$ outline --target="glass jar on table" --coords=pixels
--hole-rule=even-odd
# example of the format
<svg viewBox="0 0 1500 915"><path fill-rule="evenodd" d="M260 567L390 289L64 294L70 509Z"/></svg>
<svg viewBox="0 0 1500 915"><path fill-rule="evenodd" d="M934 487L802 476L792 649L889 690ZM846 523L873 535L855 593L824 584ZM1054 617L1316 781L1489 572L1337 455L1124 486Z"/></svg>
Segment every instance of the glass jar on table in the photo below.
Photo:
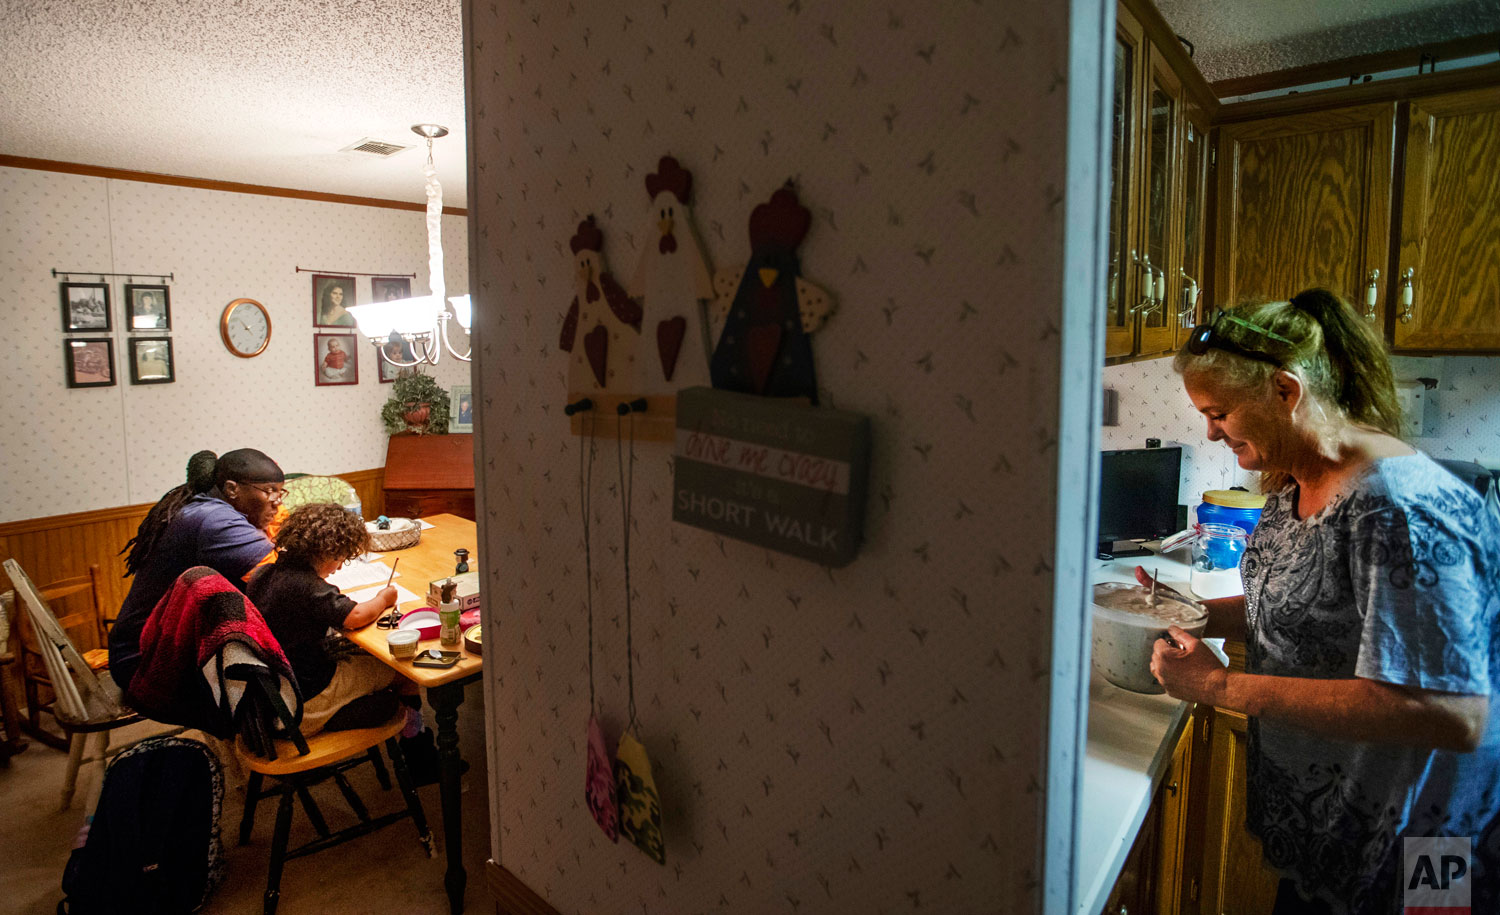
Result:
<svg viewBox="0 0 1500 915"><path fill-rule="evenodd" d="M1190 589L1201 599L1225 597L1243 594L1243 588L1239 568L1249 537L1243 529L1233 524L1215 523L1201 523L1196 526L1196 533L1191 546L1192 563L1190 574Z"/></svg>

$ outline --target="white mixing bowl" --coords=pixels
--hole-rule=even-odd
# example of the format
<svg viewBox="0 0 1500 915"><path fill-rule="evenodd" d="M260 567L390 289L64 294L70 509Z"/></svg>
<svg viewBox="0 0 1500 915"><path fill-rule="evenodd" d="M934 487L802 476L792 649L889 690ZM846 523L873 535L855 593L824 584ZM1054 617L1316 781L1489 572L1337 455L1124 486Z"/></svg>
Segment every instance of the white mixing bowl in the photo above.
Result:
<svg viewBox="0 0 1500 915"><path fill-rule="evenodd" d="M1134 584L1110 582L1094 585L1092 637L1093 666L1109 683L1138 693L1159 694L1164 691L1151 674L1149 668L1155 642L1165 635L1169 626L1176 625L1198 638L1207 626L1207 612L1201 604L1179 595L1158 591L1156 608L1148 607L1148 590Z"/></svg>

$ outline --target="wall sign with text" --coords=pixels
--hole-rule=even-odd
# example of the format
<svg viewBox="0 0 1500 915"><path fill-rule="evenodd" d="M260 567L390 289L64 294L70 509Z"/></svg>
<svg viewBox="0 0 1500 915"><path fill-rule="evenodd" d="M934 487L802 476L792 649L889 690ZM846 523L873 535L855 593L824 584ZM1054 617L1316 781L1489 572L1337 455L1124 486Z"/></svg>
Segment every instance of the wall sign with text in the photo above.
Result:
<svg viewBox="0 0 1500 915"><path fill-rule="evenodd" d="M848 565L857 553L862 533L870 448L870 423L863 415L783 400L694 386L680 392L677 400L673 506L673 520L833 567Z"/></svg>

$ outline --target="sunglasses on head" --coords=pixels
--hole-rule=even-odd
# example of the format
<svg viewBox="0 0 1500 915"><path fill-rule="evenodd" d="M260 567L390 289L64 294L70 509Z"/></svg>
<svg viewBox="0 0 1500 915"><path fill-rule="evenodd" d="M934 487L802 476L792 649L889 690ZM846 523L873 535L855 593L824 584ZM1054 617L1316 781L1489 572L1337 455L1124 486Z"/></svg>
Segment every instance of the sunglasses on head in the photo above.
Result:
<svg viewBox="0 0 1500 915"><path fill-rule="evenodd" d="M1289 347L1295 346L1292 341L1258 325L1220 310L1215 313L1211 322L1196 326L1191 332L1186 345L1189 352L1195 355L1202 355L1212 348L1232 353L1280 367L1284 364L1282 359L1263 351L1242 345L1226 337L1219 332L1219 328L1225 324L1236 324Z"/></svg>

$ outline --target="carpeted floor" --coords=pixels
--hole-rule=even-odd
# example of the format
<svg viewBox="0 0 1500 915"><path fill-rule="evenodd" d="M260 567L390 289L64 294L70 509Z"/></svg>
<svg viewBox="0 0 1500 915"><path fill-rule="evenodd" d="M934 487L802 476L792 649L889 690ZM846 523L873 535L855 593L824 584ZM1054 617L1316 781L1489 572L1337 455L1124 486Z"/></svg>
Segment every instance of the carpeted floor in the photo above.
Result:
<svg viewBox="0 0 1500 915"><path fill-rule="evenodd" d="M441 805L436 784L418 790L439 847L437 859L427 859L410 820L401 820L373 834L286 864L278 914L390 911L412 915L448 913L442 878L446 867ZM15 915L53 915L61 898L60 881L73 839L82 823L87 791L98 784L98 765L85 768L71 811L58 810L67 754L33 741L0 772L0 901L0 910ZM258 915L261 911L276 803L275 798L262 801L257 813L251 845L236 845L244 799L243 784L226 771L226 792L221 828L227 860L227 877L203 912L230 915ZM466 912L486 914L494 910L484 887L483 863L489 856L488 811L482 687L476 682L468 687L459 718L462 756L473 767L463 778L463 857L468 874ZM399 791L382 792L369 765L350 773L350 780L373 816L403 807ZM324 783L313 794L332 829L356 822L335 786ZM294 846L316 835L299 806L294 815L291 842ZM151 731L147 724L115 732L126 739Z"/></svg>

